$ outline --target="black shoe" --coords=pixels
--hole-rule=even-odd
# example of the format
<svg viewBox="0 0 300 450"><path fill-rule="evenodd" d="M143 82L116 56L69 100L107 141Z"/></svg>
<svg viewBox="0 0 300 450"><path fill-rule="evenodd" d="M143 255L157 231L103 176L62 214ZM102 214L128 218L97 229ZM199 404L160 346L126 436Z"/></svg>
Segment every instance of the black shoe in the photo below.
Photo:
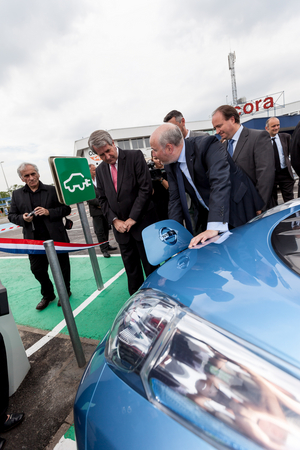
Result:
<svg viewBox="0 0 300 450"><path fill-rule="evenodd" d="M111 255L106 251L104 251L102 252L104 257L107 258L109 258Z"/></svg>
<svg viewBox="0 0 300 450"><path fill-rule="evenodd" d="M59 298L57 305L57 306L61 307L61 302ZM70 290L68 293L69 298L71 296L72 294L72 293Z"/></svg>
<svg viewBox="0 0 300 450"><path fill-rule="evenodd" d="M1 427L0 430L1 433L10 431L13 428L17 426L23 421L24 417L24 413L12 413L14 414L10 414L8 418Z"/></svg>
<svg viewBox="0 0 300 450"><path fill-rule="evenodd" d="M50 299L48 299L44 297L41 300L36 307L37 310L41 310L45 309L49 304L51 300L52 302L55 298L55 294L54 297Z"/></svg>
<svg viewBox="0 0 300 450"><path fill-rule="evenodd" d="M110 244L108 247L108 251L112 251L117 250L117 247L112 247Z"/></svg>
<svg viewBox="0 0 300 450"><path fill-rule="evenodd" d="M0 450L3 450L6 442L6 440L0 437Z"/></svg>

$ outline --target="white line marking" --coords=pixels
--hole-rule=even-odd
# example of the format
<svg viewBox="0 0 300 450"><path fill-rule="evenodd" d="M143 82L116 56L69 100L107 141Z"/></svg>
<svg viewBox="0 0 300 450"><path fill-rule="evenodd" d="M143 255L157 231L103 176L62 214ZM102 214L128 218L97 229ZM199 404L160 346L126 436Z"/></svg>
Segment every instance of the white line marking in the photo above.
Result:
<svg viewBox="0 0 300 450"><path fill-rule="evenodd" d="M66 439L63 435L62 437L58 443L54 448L54 450L76 450L77 446L76 447L76 442L70 439Z"/></svg>
<svg viewBox="0 0 300 450"><path fill-rule="evenodd" d="M26 353L27 357L29 357L41 348L56 336L66 325L66 321L64 319L47 334L28 349L27 348ZM96 291L89 297L78 307L73 311L73 316L75 317L81 312L96 298L108 287L122 275L125 271L124 267L113 277L105 283L103 289L100 291Z"/></svg>

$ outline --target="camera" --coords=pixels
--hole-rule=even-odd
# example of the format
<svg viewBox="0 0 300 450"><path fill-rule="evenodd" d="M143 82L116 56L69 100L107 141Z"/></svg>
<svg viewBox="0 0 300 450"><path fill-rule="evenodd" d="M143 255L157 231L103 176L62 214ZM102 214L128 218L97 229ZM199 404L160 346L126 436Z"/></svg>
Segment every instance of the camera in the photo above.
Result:
<svg viewBox="0 0 300 450"><path fill-rule="evenodd" d="M32 211L29 213L28 212L28 217L35 216L36 216L36 214L34 210Z"/></svg>
<svg viewBox="0 0 300 450"><path fill-rule="evenodd" d="M152 181L160 180L162 177L162 173L161 169L157 169L155 168L155 164L152 160L148 160L147 163L150 173Z"/></svg>

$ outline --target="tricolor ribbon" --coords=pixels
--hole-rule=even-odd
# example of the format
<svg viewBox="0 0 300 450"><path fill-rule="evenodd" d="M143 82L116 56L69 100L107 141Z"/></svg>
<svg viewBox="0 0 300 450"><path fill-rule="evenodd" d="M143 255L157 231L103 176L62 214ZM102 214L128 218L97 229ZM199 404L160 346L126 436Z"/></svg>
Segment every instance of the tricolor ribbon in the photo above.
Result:
<svg viewBox="0 0 300 450"><path fill-rule="evenodd" d="M42 240L18 239L12 239L0 238L0 251L12 253L29 254L46 254L45 249ZM54 242L54 246L57 253L73 252L87 249L98 246L108 241L100 243L94 244L80 244L60 242Z"/></svg>

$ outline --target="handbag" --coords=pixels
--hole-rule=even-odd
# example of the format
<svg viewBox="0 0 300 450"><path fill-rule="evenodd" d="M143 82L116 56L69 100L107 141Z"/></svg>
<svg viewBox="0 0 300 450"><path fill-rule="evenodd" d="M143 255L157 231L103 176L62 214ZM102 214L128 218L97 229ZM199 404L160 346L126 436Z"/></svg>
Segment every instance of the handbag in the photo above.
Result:
<svg viewBox="0 0 300 450"><path fill-rule="evenodd" d="M71 230L73 226L73 221L67 218L65 218L66 221L64 227L67 230Z"/></svg>

